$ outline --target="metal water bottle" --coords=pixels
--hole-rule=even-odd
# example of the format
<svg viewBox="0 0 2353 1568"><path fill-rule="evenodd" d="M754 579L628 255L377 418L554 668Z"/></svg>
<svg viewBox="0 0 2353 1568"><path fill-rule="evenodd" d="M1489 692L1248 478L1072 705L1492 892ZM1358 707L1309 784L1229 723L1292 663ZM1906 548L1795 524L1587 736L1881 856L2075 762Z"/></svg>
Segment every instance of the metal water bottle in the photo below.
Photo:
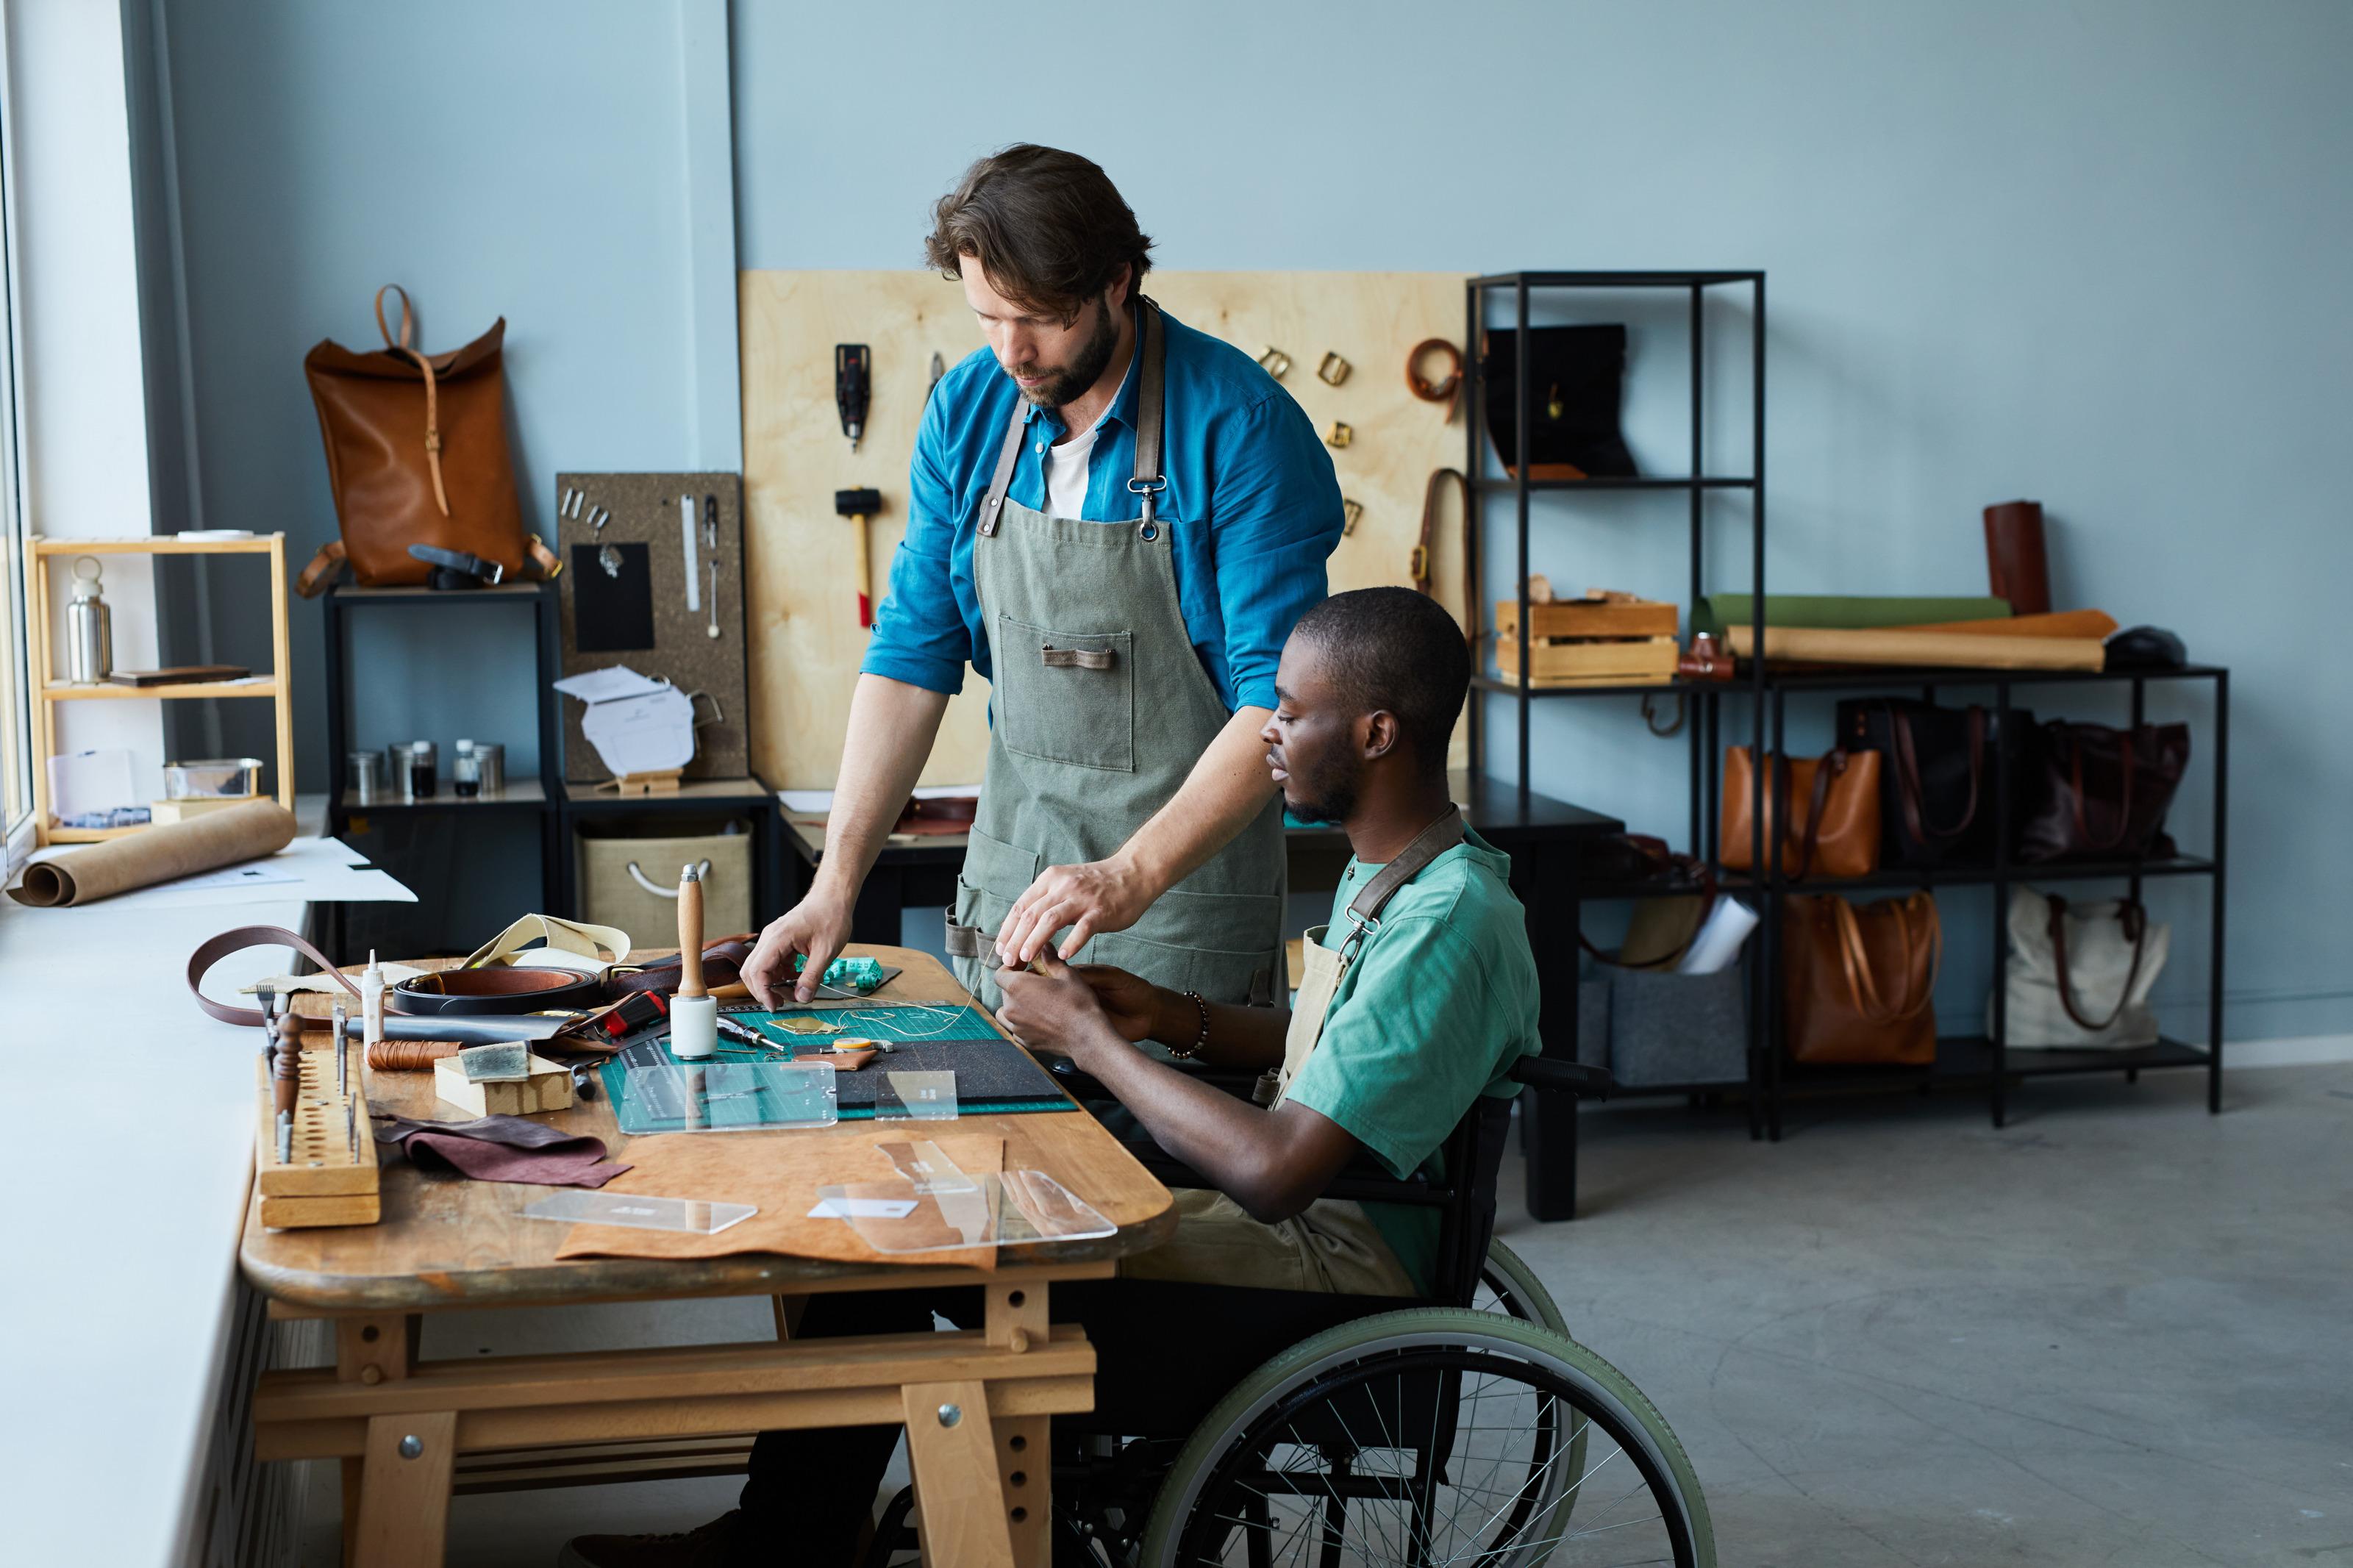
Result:
<svg viewBox="0 0 2353 1568"><path fill-rule="evenodd" d="M95 557L86 555L76 558L71 596L66 617L68 679L73 683L88 685L106 681L111 670L111 609L100 595L101 565Z"/></svg>

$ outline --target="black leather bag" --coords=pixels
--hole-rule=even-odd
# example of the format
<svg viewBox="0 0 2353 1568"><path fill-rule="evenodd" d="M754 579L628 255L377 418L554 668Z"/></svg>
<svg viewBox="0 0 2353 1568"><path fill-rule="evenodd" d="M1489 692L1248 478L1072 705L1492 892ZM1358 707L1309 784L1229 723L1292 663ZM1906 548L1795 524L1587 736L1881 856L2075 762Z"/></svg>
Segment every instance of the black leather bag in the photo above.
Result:
<svg viewBox="0 0 2353 1568"><path fill-rule="evenodd" d="M2096 724L2055 721L2042 726L2034 790L2019 835L2015 858L2023 863L2045 863L2063 859L2126 860L2172 856L2176 849L2162 826L2188 763L2191 742L2188 724L2170 723L2120 730Z"/></svg>
<svg viewBox="0 0 2353 1568"><path fill-rule="evenodd" d="M1529 478L1535 479L1571 479L1593 477L1636 477L1637 469L1620 431L1627 339L1622 324L1531 328L1527 332L1530 396L1528 428ZM1486 425L1502 465L1515 476L1519 466L1517 412L1519 332L1497 328L1482 334L1480 365Z"/></svg>
<svg viewBox="0 0 2353 1568"><path fill-rule="evenodd" d="M1873 697L1841 701L1836 714L1841 746L1849 752L1880 752L1882 864L1920 868L1992 865L1999 827L1997 793L2001 728L1998 713L1977 705L1956 710L1915 699ZM2021 820L2017 806L2035 780L2031 739L2038 734L2031 712L2010 710L2012 822Z"/></svg>

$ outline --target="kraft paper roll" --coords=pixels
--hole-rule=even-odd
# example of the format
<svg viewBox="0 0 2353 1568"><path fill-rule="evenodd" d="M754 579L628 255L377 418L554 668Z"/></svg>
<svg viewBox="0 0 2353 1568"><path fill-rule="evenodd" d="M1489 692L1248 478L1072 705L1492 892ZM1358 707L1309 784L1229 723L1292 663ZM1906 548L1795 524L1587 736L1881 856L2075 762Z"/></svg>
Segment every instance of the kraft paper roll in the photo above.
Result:
<svg viewBox="0 0 2353 1568"><path fill-rule="evenodd" d="M34 908L69 907L87 904L131 890L255 859L285 847L296 835L296 818L291 812L272 801L253 801L178 823L159 826L27 866L20 886L9 891L18 903Z"/></svg>

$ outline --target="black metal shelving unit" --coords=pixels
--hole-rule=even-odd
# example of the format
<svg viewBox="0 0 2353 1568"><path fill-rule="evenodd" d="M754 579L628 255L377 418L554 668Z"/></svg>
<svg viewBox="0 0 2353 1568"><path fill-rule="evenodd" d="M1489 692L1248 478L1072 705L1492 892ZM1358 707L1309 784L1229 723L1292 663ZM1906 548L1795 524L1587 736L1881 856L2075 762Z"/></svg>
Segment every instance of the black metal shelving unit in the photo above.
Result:
<svg viewBox="0 0 2353 1568"><path fill-rule="evenodd" d="M1859 668L1849 672L1780 674L1747 659L1736 682L1675 680L1535 689L1527 685L1533 645L1528 595L1533 499L1539 494L1680 491L1689 494L1689 614L1704 600L1707 553L1710 494L1749 497L1750 623L1761 647L1766 627L1766 279L1762 271L1518 272L1472 278L1466 284L1466 348L1473 355L1486 332L1522 332L1515 363L1526 365L1532 298L1546 292L1672 290L1687 297L1690 375L1689 470L1680 477L1540 480L1497 471L1487 441L1483 380L1470 374L1465 468L1472 489L1467 555L1469 592L1481 600L1488 502L1508 496L1513 503L1520 622L1518 680L1488 673L1484 647L1476 654L1468 725L1472 768L1486 772L1490 700L1514 699L1519 791L1531 792L1530 717L1536 700L1672 696L1697 708L1689 733L1688 847L1715 868L1721 887L1762 903L1760 926L1748 958L1748 1050L1745 1079L1623 1089L1621 1097L1682 1097L1743 1092L1752 1137L1779 1139L1785 1101L1794 1093L1952 1085L1985 1088L1994 1125L2004 1124L2011 1082L2038 1077L2204 1067L2210 1111L2220 1108L2228 750L2228 672L2218 668L2108 672ZM2149 682L2211 680L2214 695L2211 851L2148 860L2021 866L2010 860L2009 746L2000 754L1998 859L1989 866L1915 870L1893 867L1853 880L1788 879L1778 842L1765 843L1765 768L1752 769L1752 865L1767 868L1762 877L1724 872L1717 839L1724 709L1745 704L1751 744L1785 755L1787 697L1792 693L1989 687L2006 734L2013 687L2129 683L2133 724L2142 722ZM1781 916L1790 892L1843 892L1969 885L1993 889L1994 1033L1941 1037L1935 1064L1923 1068L1802 1068L1783 1062L1780 1009ZM2211 889L2208 1047L2168 1040L2137 1051L2009 1051L2000 978L2008 952L2005 904L2011 883L2123 880L2137 899L2146 879L2206 877ZM1741 476L1706 473L1707 302L1712 291L1747 292L1750 471ZM1574 1001L1545 1008L1546 1052L1573 1058L1577 1050ZM1529 377L1516 377L1515 449L1525 454L1533 394ZM1571 890L1569 901L1694 889L1665 886Z"/></svg>
<svg viewBox="0 0 2353 1568"><path fill-rule="evenodd" d="M541 870L537 909L563 916L576 915L578 890L574 861L574 832L581 823L638 817L721 813L748 816L754 833L754 914L763 921L777 910L784 891L782 821L773 792L758 778L687 781L677 794L620 797L565 784L557 694L552 689L560 669L560 597L555 583L536 581L459 591L338 585L324 595L326 708L330 761L329 833L337 837L350 831L355 819L429 814L509 821L528 815L538 827ZM348 777L348 616L359 610L453 613L455 606L530 605L533 614L533 679L539 764L535 776L509 778L501 795L460 799L444 786L431 800L403 801L392 783L364 805L354 798ZM332 906L325 930L331 953L343 960L343 906ZM645 946L664 946L664 933L648 933Z"/></svg>

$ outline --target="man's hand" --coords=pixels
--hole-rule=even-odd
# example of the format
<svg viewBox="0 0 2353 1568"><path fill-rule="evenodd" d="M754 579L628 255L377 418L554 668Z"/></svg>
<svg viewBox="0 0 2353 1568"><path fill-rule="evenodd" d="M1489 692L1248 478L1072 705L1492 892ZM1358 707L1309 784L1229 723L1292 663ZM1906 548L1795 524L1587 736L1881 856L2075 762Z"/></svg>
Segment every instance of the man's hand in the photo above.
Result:
<svg viewBox="0 0 2353 1568"><path fill-rule="evenodd" d="M1159 1035L1175 994L1127 971L1112 965L1072 965L1070 972L1092 990L1110 1025L1124 1039L1133 1044Z"/></svg>
<svg viewBox="0 0 2353 1568"><path fill-rule="evenodd" d="M1058 952L1065 962L1074 956L1093 934L1127 929L1135 922L1160 890L1125 861L1116 857L1103 860L1046 868L1015 903L998 930L996 950L1001 963L1017 969L1049 951L1053 932L1069 926L1071 933Z"/></svg>
<svg viewBox="0 0 2353 1568"><path fill-rule="evenodd" d="M824 887L814 888L801 902L766 927L739 975L763 1006L775 1010L789 1002L805 1004L811 1000L826 967L848 942L854 900ZM806 955L807 963L797 983L791 971L795 953Z"/></svg>
<svg viewBox="0 0 2353 1568"><path fill-rule="evenodd" d="M1001 969L996 976L1004 997L997 1014L999 1023L1026 1045L1082 1059L1093 1048L1115 1042L1120 1035L1093 987L1069 966L1049 955L1039 958L1036 970Z"/></svg>

